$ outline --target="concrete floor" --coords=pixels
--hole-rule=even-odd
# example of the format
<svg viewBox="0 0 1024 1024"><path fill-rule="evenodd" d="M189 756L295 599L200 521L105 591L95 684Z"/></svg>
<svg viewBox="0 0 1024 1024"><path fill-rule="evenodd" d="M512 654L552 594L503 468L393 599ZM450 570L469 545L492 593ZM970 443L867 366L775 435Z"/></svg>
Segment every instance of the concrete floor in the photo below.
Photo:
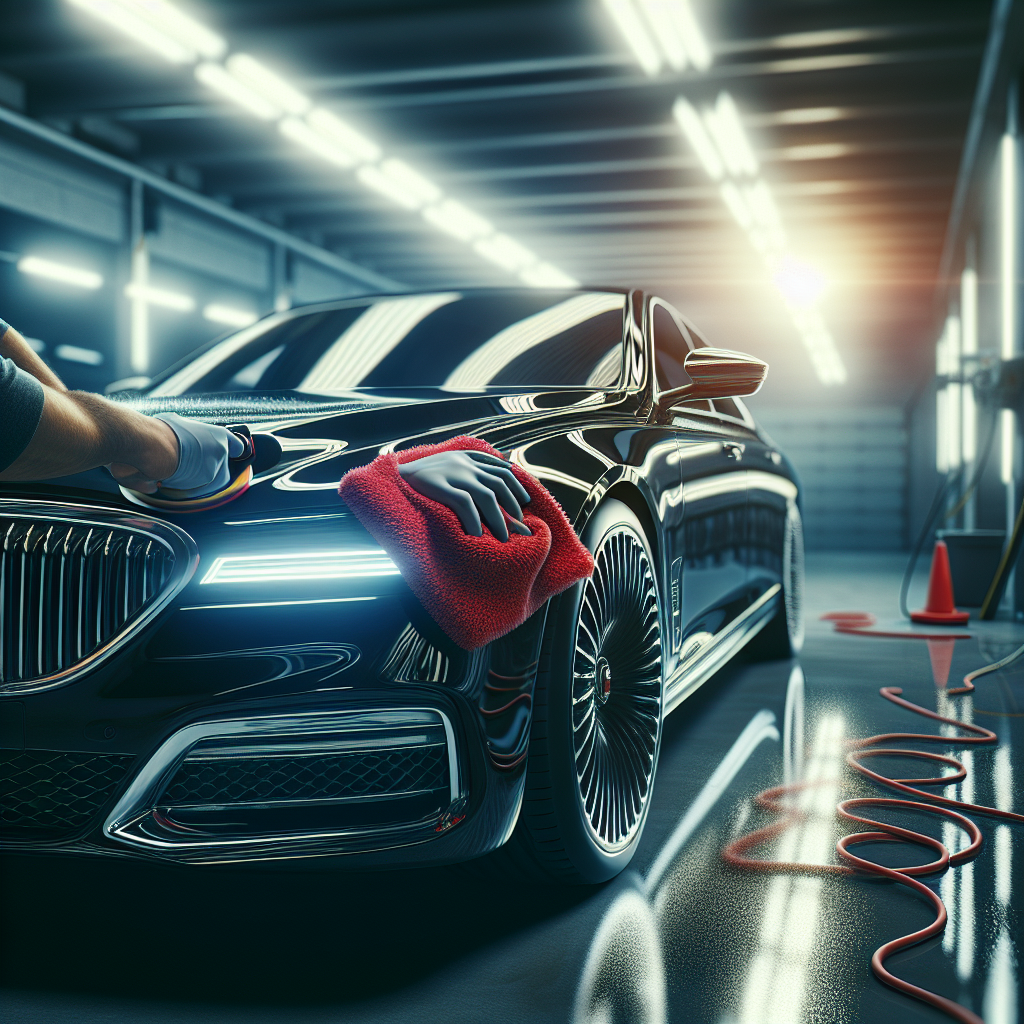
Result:
<svg viewBox="0 0 1024 1024"><path fill-rule="evenodd" d="M921 720L878 697L881 684L902 684L905 696L928 707L973 707L974 719L998 732L1001 746L967 753L970 775L958 788L964 799L1024 809L1024 663L979 681L977 696L954 703L937 687L925 642L838 636L816 618L826 610L867 610L894 624L902 557L853 555L811 558L808 579L808 639L799 663L734 663L668 719L649 822L630 870L607 886L583 890L532 889L484 879L462 869L359 875L159 868L119 862L5 858L0 886L0 1017L9 1024L128 1021L149 1024L473 1021L887 1022L939 1022L948 1017L877 983L868 963L876 946L933 919L925 902L902 887L847 877L814 878L740 873L723 865L720 852L730 839L770 820L750 804L756 792L804 772L821 776L812 815L789 835L805 861L833 862L835 837L846 831L830 810L837 798L873 792L843 765L842 739L892 730L931 731ZM950 921L944 935L888 961L896 974L966 1004L991 1024L1017 1021L1024 938L1024 827L978 818L986 843L976 860L930 881L947 903ZM955 642L950 683L1024 641L1024 627L1006 623L972 625L973 639ZM870 854L888 864L909 863L922 851L879 843ZM939 836L942 828L929 818L909 823ZM762 853L781 858L785 837Z"/></svg>

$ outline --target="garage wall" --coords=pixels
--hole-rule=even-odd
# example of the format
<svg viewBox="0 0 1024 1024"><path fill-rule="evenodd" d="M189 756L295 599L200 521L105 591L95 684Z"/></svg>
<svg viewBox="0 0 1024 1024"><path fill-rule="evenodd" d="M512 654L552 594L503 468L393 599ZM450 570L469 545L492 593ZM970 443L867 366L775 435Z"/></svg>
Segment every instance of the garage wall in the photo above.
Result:
<svg viewBox="0 0 1024 1024"><path fill-rule="evenodd" d="M857 550L872 551L903 550L907 544L908 432L904 410L899 407L862 407L830 409L756 409L757 420L791 459L800 474L804 498L805 539L808 550Z"/></svg>
<svg viewBox="0 0 1024 1024"><path fill-rule="evenodd" d="M126 212L126 188L123 182L101 172L92 172L66 159L52 158L0 137L0 206L110 242L122 241L127 235Z"/></svg>

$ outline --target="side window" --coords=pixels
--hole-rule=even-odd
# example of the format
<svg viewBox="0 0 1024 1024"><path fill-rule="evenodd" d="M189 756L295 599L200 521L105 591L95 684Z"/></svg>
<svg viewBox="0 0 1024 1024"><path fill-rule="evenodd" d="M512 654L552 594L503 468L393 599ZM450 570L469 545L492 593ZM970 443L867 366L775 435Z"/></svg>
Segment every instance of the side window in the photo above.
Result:
<svg viewBox="0 0 1024 1024"><path fill-rule="evenodd" d="M656 301L651 305L657 379L659 391L664 391L683 386L691 382L682 365L691 348L674 317L664 305ZM707 400L694 400L680 403L680 407L705 411L709 411L710 405Z"/></svg>

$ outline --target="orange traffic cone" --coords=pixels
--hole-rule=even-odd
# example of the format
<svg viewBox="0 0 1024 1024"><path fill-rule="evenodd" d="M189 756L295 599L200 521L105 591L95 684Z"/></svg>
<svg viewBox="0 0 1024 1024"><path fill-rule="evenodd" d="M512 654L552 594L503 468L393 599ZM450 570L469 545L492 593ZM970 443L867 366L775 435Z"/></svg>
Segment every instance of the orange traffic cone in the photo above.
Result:
<svg viewBox="0 0 1024 1024"><path fill-rule="evenodd" d="M969 619L969 613L959 611L955 608L947 546L944 541L938 540L935 546L929 581L928 597L925 609L911 613L911 620L918 623L937 624L966 624Z"/></svg>

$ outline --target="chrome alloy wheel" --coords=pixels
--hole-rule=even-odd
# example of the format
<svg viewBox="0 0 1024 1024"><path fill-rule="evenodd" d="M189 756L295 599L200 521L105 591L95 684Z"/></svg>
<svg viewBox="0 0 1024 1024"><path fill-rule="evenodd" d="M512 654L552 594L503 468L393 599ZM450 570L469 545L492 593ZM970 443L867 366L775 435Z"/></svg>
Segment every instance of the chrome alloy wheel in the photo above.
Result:
<svg viewBox="0 0 1024 1024"><path fill-rule="evenodd" d="M619 523L603 537L595 554L595 570L581 597L574 644L572 686L572 731L578 793L585 818L598 845L610 853L627 847L643 819L654 775L662 711L662 658L657 591L644 542L629 525Z"/></svg>
<svg viewBox="0 0 1024 1024"><path fill-rule="evenodd" d="M785 607L786 625L793 655L800 652L804 638L803 605L804 573L804 548L802 522L799 510L795 504L791 504L787 513L784 542L782 575Z"/></svg>

